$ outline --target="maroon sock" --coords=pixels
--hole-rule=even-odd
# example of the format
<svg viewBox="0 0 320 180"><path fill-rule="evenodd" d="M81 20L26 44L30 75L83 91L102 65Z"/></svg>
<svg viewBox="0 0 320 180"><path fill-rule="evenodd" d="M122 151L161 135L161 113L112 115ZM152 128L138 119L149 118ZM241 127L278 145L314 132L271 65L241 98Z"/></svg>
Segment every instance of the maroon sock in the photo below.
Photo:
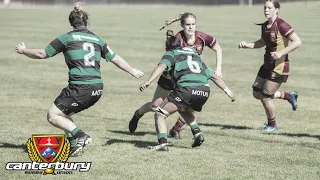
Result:
<svg viewBox="0 0 320 180"><path fill-rule="evenodd" d="M281 92L281 99L287 100L291 100L292 97L291 97L290 93L286 92Z"/></svg>
<svg viewBox="0 0 320 180"><path fill-rule="evenodd" d="M187 123L179 117L177 122L175 124L173 128L174 130L179 131L180 131L182 126L185 126L183 125Z"/></svg>
<svg viewBox="0 0 320 180"><path fill-rule="evenodd" d="M276 118L271 118L273 119L268 119L268 126L275 126L276 124Z"/></svg>

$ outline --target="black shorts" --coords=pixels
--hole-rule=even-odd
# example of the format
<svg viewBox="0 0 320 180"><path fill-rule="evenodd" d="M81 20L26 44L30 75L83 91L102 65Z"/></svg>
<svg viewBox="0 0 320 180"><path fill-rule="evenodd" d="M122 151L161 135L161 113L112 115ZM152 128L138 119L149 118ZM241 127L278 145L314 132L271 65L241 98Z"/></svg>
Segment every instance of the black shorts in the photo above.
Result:
<svg viewBox="0 0 320 180"><path fill-rule="evenodd" d="M267 79L274 82L281 83L286 83L288 78L288 75L282 75L273 71L271 71L265 68L263 64L259 69L258 76L264 79Z"/></svg>
<svg viewBox="0 0 320 180"><path fill-rule="evenodd" d="M202 110L202 106L205 104L208 99L210 95L210 87L208 86L195 86L191 87L179 87L170 92L168 96L168 100L173 103L178 107L180 112L186 111L190 108L191 108L196 111L200 112Z"/></svg>
<svg viewBox="0 0 320 180"><path fill-rule="evenodd" d="M71 113L77 113L88 108L96 103L100 98L102 96L103 84L87 84L89 85L83 84L78 85L70 84L69 85L69 86L63 89L60 94L55 100L54 103L64 114L68 115Z"/></svg>
<svg viewBox="0 0 320 180"><path fill-rule="evenodd" d="M168 91L170 91L174 89L171 79L168 79L166 78L162 75L161 75L158 81L158 85L162 88Z"/></svg>

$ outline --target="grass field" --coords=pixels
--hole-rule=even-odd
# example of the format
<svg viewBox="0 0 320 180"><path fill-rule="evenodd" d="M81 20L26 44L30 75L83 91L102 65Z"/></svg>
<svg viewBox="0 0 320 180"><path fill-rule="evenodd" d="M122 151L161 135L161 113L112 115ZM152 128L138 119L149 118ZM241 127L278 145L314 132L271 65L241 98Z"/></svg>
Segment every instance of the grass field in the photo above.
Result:
<svg viewBox="0 0 320 180"><path fill-rule="evenodd" d="M226 6L219 7L161 6L148 8L139 6L129 7L87 7L91 19L90 28L104 39L114 51L128 61L133 67L138 67L145 72L146 76L138 80L122 72L110 63L100 63L105 85L103 98L91 108L74 116L75 121L85 131L93 137L93 142L81 157L70 158L70 161L90 161L94 164L89 172L81 173L76 171L71 175L26 175L22 172L5 170L6 162L30 161L26 152L26 143L32 134L58 134L62 132L51 126L46 119L46 112L55 98L67 84L67 69L62 54L47 60L33 60L14 53L14 46L24 40L27 47L42 48L59 35L70 30L68 15L72 7L0 8L0 77L1 87L0 96L1 136L0 145L1 179L69 179L73 178L84 179L236 179L320 179L320 132L318 91L320 86L319 75L319 61L317 57L319 50L319 16L320 2L282 4L281 16L289 22L301 38L303 43L301 47L290 55L291 63L291 74L287 83L280 88L287 91L296 90L300 93L298 110L293 112L289 103L281 100L276 100L279 131L271 134L264 134L258 129L264 126L266 119L262 104L251 96L251 86L258 70L263 61L263 49L255 50L239 50L236 45L243 40L254 41L260 37L260 28L251 22L264 22L262 5L252 7ZM187 127L181 133L183 140L171 140L173 144L169 152L152 152L145 147L157 144L152 113L146 114L141 121L136 133L132 135L128 131L128 122L135 110L145 102L151 100L156 83L142 93L138 90L139 84L146 80L164 52L164 32L158 32L164 21L188 10L197 15L197 29L215 36L223 49L223 71L224 79L237 98L236 102L231 103L226 95L212 84L212 93L202 112L196 115L206 140L200 148L191 149L192 135ZM215 68L214 53L208 50L204 54L204 60L210 67ZM173 124L177 117L176 113L168 119L169 125ZM178 23L168 27L177 32L180 28Z"/></svg>

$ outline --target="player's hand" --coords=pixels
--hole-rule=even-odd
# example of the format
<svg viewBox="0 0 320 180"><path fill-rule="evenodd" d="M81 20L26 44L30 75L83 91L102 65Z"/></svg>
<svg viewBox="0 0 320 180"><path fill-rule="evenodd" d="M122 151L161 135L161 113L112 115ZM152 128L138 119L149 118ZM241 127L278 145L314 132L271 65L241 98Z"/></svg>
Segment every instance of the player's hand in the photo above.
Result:
<svg viewBox="0 0 320 180"><path fill-rule="evenodd" d="M228 95L230 98L232 103L233 102L235 101L235 96L232 92L230 95Z"/></svg>
<svg viewBox="0 0 320 180"><path fill-rule="evenodd" d="M222 78L222 74L221 71L215 71L214 73L217 77Z"/></svg>
<svg viewBox="0 0 320 180"><path fill-rule="evenodd" d="M27 48L26 47L23 41L21 44L17 44L15 48L15 51L20 54L23 54L23 50Z"/></svg>
<svg viewBox="0 0 320 180"><path fill-rule="evenodd" d="M142 83L139 88L141 92L142 91L145 90L147 88L148 88L151 83L152 82L147 81L143 83Z"/></svg>
<svg viewBox="0 0 320 180"><path fill-rule="evenodd" d="M131 74L133 76L138 79L143 76L144 76L144 74L141 70L133 68Z"/></svg>
<svg viewBox="0 0 320 180"><path fill-rule="evenodd" d="M272 52L270 53L272 58L275 60L279 59L284 55L280 52L279 51L275 52Z"/></svg>
<svg viewBox="0 0 320 180"><path fill-rule="evenodd" d="M239 45L238 47L241 48L247 48L247 43L244 41L242 41Z"/></svg>

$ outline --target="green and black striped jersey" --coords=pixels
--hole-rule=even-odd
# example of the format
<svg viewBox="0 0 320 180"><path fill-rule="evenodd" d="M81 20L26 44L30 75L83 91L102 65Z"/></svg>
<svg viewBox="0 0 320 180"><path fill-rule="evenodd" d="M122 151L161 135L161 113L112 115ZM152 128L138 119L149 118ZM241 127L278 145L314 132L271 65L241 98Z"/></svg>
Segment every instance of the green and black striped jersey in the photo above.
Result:
<svg viewBox="0 0 320 180"><path fill-rule="evenodd" d="M206 66L204 62L202 62L201 58L198 54L194 48L184 47L184 48L167 51L163 56L160 62L167 65L167 70L170 74L173 83L175 87L196 86L202 86L208 84L208 79L212 76L213 72L211 69Z"/></svg>
<svg viewBox="0 0 320 180"><path fill-rule="evenodd" d="M102 83L100 69L100 61L101 57L107 60L107 61L111 61L116 55L108 46L105 42L96 35L90 31L86 28L82 28L80 29L76 29L70 32L61 35L50 43L49 45L44 48L45 52L51 57L61 52L63 52L65 59L65 61L69 69L69 84L98 84Z"/></svg>

